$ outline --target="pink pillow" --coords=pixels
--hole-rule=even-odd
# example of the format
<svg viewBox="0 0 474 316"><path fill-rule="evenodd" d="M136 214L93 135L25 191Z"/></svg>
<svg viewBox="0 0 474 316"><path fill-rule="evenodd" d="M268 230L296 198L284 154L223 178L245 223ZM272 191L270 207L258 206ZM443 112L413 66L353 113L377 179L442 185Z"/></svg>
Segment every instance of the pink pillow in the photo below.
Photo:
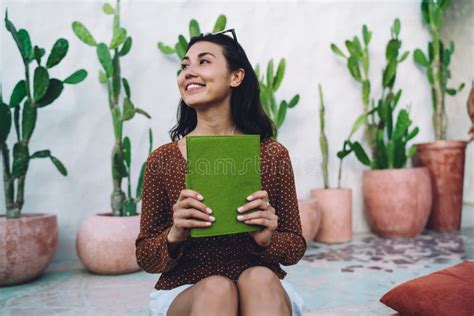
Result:
<svg viewBox="0 0 474 316"><path fill-rule="evenodd" d="M397 311L402 315L443 315L470 316L474 315L474 262L466 261L456 265L404 283L387 292L380 300L381 302Z"/></svg>

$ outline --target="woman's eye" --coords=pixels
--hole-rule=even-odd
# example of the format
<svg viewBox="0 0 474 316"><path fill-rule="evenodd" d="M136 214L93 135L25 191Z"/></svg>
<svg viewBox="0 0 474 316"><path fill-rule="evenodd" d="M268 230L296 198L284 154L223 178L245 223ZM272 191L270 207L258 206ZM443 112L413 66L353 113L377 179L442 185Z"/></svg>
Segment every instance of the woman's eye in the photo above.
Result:
<svg viewBox="0 0 474 316"><path fill-rule="evenodd" d="M205 62L208 63L209 63L207 60L203 59L202 61L201 59L201 63Z"/></svg>
<svg viewBox="0 0 474 316"><path fill-rule="evenodd" d="M186 64L181 64L181 69L185 69L188 65Z"/></svg>

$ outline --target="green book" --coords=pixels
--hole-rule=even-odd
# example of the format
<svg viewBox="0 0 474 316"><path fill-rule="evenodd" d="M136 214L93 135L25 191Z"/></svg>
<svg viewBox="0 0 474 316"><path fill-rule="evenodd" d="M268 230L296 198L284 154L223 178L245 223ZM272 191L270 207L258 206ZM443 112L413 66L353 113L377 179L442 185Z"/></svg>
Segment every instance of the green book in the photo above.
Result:
<svg viewBox="0 0 474 316"><path fill-rule="evenodd" d="M251 194L261 189L260 160L260 135L217 135L213 136L186 136L187 162L187 172L185 178L186 188L194 190L202 194L205 199L201 201L213 210L212 214L216 219L210 227L198 228L191 228L191 237L206 237L242 233L260 230L262 226L243 223L237 220L238 208L248 202L246 198ZM256 209L244 213L251 213Z"/></svg>

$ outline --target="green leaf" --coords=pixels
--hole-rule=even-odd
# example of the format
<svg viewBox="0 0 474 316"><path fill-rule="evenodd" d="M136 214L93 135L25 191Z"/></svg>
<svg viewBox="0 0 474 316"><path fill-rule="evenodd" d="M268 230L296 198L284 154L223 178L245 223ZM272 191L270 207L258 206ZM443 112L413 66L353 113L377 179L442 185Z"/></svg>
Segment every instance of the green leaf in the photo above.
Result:
<svg viewBox="0 0 474 316"><path fill-rule="evenodd" d="M348 63L347 65L350 72L352 76L356 81L361 82L362 82L362 80L359 68L358 62L356 57L352 55L348 59Z"/></svg>
<svg viewBox="0 0 474 316"><path fill-rule="evenodd" d="M126 136L123 141L123 151L124 159L128 168L130 169L131 163L131 144L130 140L128 136Z"/></svg>
<svg viewBox="0 0 474 316"><path fill-rule="evenodd" d="M121 177L126 177L128 176L128 172L121 155L118 154L118 152L114 152L113 155L113 174L117 174Z"/></svg>
<svg viewBox="0 0 474 316"><path fill-rule="evenodd" d="M388 163L388 168L393 168L394 166L394 157L395 151L394 144L392 140L389 140L386 147Z"/></svg>
<svg viewBox="0 0 474 316"><path fill-rule="evenodd" d="M362 30L364 42L366 46L370 43L371 36L371 32L369 32L367 26L365 25L363 25L363 29Z"/></svg>
<svg viewBox="0 0 474 316"><path fill-rule="evenodd" d="M394 134L394 139L397 141L401 140L403 136L406 132L411 122L409 118L408 112L404 109L403 109L399 111L398 115L395 129Z"/></svg>
<svg viewBox="0 0 474 316"><path fill-rule="evenodd" d="M395 77L397 66L397 60L392 60L387 66L383 73L383 85L384 87L388 87Z"/></svg>
<svg viewBox="0 0 474 316"><path fill-rule="evenodd" d="M331 45L331 49L335 54L339 56L347 59L347 57L336 45L332 43Z"/></svg>
<svg viewBox="0 0 474 316"><path fill-rule="evenodd" d="M369 103L370 93L370 81L368 80L364 80L362 83L362 90L363 102L364 104L368 104Z"/></svg>
<svg viewBox="0 0 474 316"><path fill-rule="evenodd" d="M95 46L97 45L96 41L89 31L81 22L75 21L72 24L72 28L74 32L79 39L86 44L91 46Z"/></svg>
<svg viewBox="0 0 474 316"><path fill-rule="evenodd" d="M107 77L105 73L105 71L104 73L101 69L99 72L99 82L103 84L106 84L107 82Z"/></svg>
<svg viewBox="0 0 474 316"><path fill-rule="evenodd" d="M46 93L42 99L35 103L39 107L43 107L50 104L59 97L63 89L63 82L57 79L50 79L48 89Z"/></svg>
<svg viewBox="0 0 474 316"><path fill-rule="evenodd" d="M367 114L363 113L365 114L362 114L357 118L352 127L351 132L349 138L351 138L354 133L362 126L366 124L367 120Z"/></svg>
<svg viewBox="0 0 474 316"><path fill-rule="evenodd" d="M455 89L451 88L447 88L446 90L447 94L451 95L452 96L456 95L457 91Z"/></svg>
<svg viewBox="0 0 474 316"><path fill-rule="evenodd" d="M462 90L464 88L465 84L466 83L461 83L458 88L457 91L458 92Z"/></svg>
<svg viewBox="0 0 474 316"><path fill-rule="evenodd" d="M87 71L83 69L79 69L81 70L78 70L64 80L63 83L70 84L76 84L82 82L87 76Z"/></svg>
<svg viewBox="0 0 474 316"><path fill-rule="evenodd" d="M28 148L25 144L21 142L16 142L13 148L13 156L12 177L17 178L25 175L28 168L29 162L29 155Z"/></svg>
<svg viewBox="0 0 474 316"><path fill-rule="evenodd" d="M24 140L28 140L31 136L35 127L36 122L37 118L37 109L36 107L32 107L29 101L28 100L24 103L23 107L22 118L21 125L22 123L22 135Z"/></svg>
<svg viewBox="0 0 474 316"><path fill-rule="evenodd" d="M112 15L115 14L115 11L113 7L108 3L104 3L103 7L102 8L104 13L108 15Z"/></svg>
<svg viewBox="0 0 474 316"><path fill-rule="evenodd" d="M41 63L41 59L44 55L45 54L45 50L43 48L39 48L39 47L35 45L34 48L34 54L35 60L36 60L38 65L42 64Z"/></svg>
<svg viewBox="0 0 474 316"><path fill-rule="evenodd" d="M30 159L41 158L45 158L49 157L51 153L50 150L42 150L35 152L32 156L31 154Z"/></svg>
<svg viewBox="0 0 474 316"><path fill-rule="evenodd" d="M409 159L413 157L416 153L416 146L412 146L409 151L407 155L408 160Z"/></svg>
<svg viewBox="0 0 474 316"><path fill-rule="evenodd" d="M387 61L389 61L393 59L396 59L399 53L399 50L401 46L401 42L397 39L391 39L388 43L386 49L386 57Z"/></svg>
<svg viewBox="0 0 474 316"><path fill-rule="evenodd" d="M223 31L225 28L227 20L225 15L223 14L221 14L217 19L214 26L213 31L213 33Z"/></svg>
<svg viewBox="0 0 474 316"><path fill-rule="evenodd" d="M18 32L18 37L21 44L21 46L20 50L22 54L22 56L25 60L29 61L33 60L34 57L33 50L30 37L28 32L24 29L20 29Z"/></svg>
<svg viewBox="0 0 474 316"><path fill-rule="evenodd" d="M20 80L15 86L12 93L10 100L10 107L14 108L20 104L26 96L27 94L26 89L26 85L25 80Z"/></svg>
<svg viewBox="0 0 474 316"><path fill-rule="evenodd" d="M178 55L179 59L181 59L185 56L187 49L187 42L184 36L183 35L179 35L178 40L178 42L175 47L175 50Z"/></svg>
<svg viewBox="0 0 474 316"><path fill-rule="evenodd" d="M350 144L351 148L354 152L358 160L362 163L367 166L370 166L371 164L369 157L367 155L362 147L359 142L356 141L356 142Z"/></svg>
<svg viewBox="0 0 474 316"><path fill-rule="evenodd" d="M129 35L129 37L127 37L120 51L119 50L119 55L122 57L128 54L131 49L132 45L132 39Z"/></svg>
<svg viewBox="0 0 474 316"><path fill-rule="evenodd" d="M300 97L298 93L297 95L296 95L292 98L288 104L288 108L292 108L296 106L298 104Z"/></svg>
<svg viewBox="0 0 474 316"><path fill-rule="evenodd" d="M113 74L113 67L112 60L108 47L103 43L99 43L97 46L97 55L102 66L106 73L107 77L111 77Z"/></svg>
<svg viewBox="0 0 474 316"><path fill-rule="evenodd" d="M135 112L143 115L150 119L151 117L147 112L140 108L136 107L135 110Z"/></svg>
<svg viewBox="0 0 474 316"><path fill-rule="evenodd" d="M50 154L50 158L52 162L58 170L63 176L67 176L67 171L65 167L60 160L55 157L51 155Z"/></svg>
<svg viewBox="0 0 474 316"><path fill-rule="evenodd" d="M190 37L195 37L200 35L201 33L200 29L199 24L195 19L192 19L189 24L189 29Z"/></svg>
<svg viewBox="0 0 474 316"><path fill-rule="evenodd" d="M400 25L400 20L398 18L394 21L393 28L394 34L395 34L397 38L398 36L399 35L401 26Z"/></svg>
<svg viewBox="0 0 474 316"><path fill-rule="evenodd" d="M288 106L289 105L285 102L287 101L282 101L280 104L279 110L278 111L276 125L277 129L281 127L281 126L284 121L286 114Z"/></svg>
<svg viewBox="0 0 474 316"><path fill-rule="evenodd" d="M414 138L419 132L419 128L417 127L416 127L407 135L406 142L407 142Z"/></svg>
<svg viewBox="0 0 474 316"><path fill-rule="evenodd" d="M59 38L55 43L52 48L51 52L48 58L46 65L47 68L51 68L60 63L61 61L66 55L67 54L69 45L67 40L63 38Z"/></svg>
<svg viewBox="0 0 474 316"><path fill-rule="evenodd" d="M404 61L409 55L409 51L406 51L398 61L398 63L400 63Z"/></svg>
<svg viewBox="0 0 474 316"><path fill-rule="evenodd" d="M271 89L273 88L274 76L273 59L272 59L268 62L267 67L267 76L266 80L267 86L268 87Z"/></svg>
<svg viewBox="0 0 474 316"><path fill-rule="evenodd" d="M163 54L170 55L175 53L176 52L175 49L174 49L169 46L168 46L161 42L159 42L157 46L158 46L158 48Z"/></svg>
<svg viewBox="0 0 474 316"><path fill-rule="evenodd" d="M126 94L129 99L131 98L131 94L130 89L128 82L126 78L122 78L123 87L124 87Z"/></svg>
<svg viewBox="0 0 474 316"><path fill-rule="evenodd" d="M153 129L149 128L149 148L148 153L149 155L152 151L153 147L153 137L152 130Z"/></svg>
<svg viewBox="0 0 474 316"><path fill-rule="evenodd" d="M133 104L129 98L124 98L124 102L123 105L124 109L122 117L122 121L124 121L132 119L135 113L135 108Z"/></svg>
<svg viewBox="0 0 474 316"><path fill-rule="evenodd" d="M114 32L114 34L109 46L110 49L115 49L119 47L122 43L124 43L127 38L127 33L125 29L123 28L118 28L116 32Z"/></svg>
<svg viewBox="0 0 474 316"><path fill-rule="evenodd" d="M49 74L45 67L39 66L35 69L34 76L34 100L40 100L46 94L49 84Z"/></svg>
<svg viewBox="0 0 474 316"><path fill-rule="evenodd" d="M283 79L284 74L285 70L285 60L286 59L282 58L279 63L276 74L275 80L273 83L273 90L276 92L279 87L280 86Z"/></svg>
<svg viewBox="0 0 474 316"><path fill-rule="evenodd" d="M12 122L11 115L11 111L8 105L2 102L0 102L0 144L5 143L11 129L11 120Z"/></svg>

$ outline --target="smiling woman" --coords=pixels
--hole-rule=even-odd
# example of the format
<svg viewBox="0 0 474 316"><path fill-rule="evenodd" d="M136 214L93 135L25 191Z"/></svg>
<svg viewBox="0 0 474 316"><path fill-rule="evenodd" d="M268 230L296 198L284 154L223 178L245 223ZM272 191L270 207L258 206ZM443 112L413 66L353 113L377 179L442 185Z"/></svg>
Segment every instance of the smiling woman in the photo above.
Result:
<svg viewBox="0 0 474 316"><path fill-rule="evenodd" d="M149 273L162 273L151 295L150 309L153 315L184 315L204 313L208 315L257 315L261 314L282 315L302 315L304 308L302 298L289 283L283 280L286 274L279 265L295 265L303 256L306 249L306 242L302 235L293 171L288 151L282 144L273 139L275 127L262 108L259 97L259 87L256 75L242 47L237 42L233 29L234 39L223 34L210 34L192 38L182 64L177 83L181 96L178 111L178 122L169 133L173 141L154 150L148 158L144 178L142 198L142 212L139 235L136 241L136 255L139 266ZM185 188L186 152L186 135L224 135L228 134L260 134L261 190L253 193L247 198L248 202L236 210L236 220L263 226L261 230L248 233L198 238L189 238L191 228L210 226L215 221L210 208L206 206L204 197L198 192ZM251 213L245 213L256 208L261 210Z"/></svg>

